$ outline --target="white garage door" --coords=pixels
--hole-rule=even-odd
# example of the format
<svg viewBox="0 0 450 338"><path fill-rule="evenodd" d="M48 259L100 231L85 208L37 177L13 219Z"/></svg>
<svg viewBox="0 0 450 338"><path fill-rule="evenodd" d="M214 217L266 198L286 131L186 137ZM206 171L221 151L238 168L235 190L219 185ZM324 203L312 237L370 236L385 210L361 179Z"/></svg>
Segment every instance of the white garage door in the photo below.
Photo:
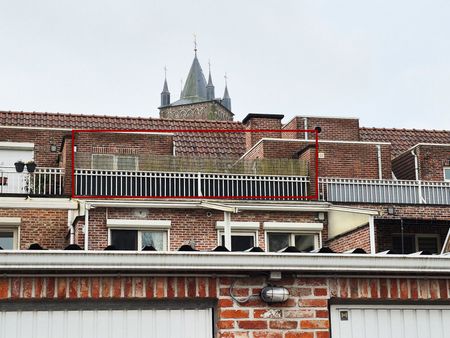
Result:
<svg viewBox="0 0 450 338"><path fill-rule="evenodd" d="M333 305L331 308L331 326L332 338L450 338L450 306L425 306L411 305L407 306L379 305L374 306L342 305Z"/></svg>
<svg viewBox="0 0 450 338"><path fill-rule="evenodd" d="M152 337L157 338L213 338L212 309L197 309L183 310L179 309L165 310L144 310L89 310L63 311L59 310L53 311L0 311L0 338L7 338L90 338L148 338Z"/></svg>

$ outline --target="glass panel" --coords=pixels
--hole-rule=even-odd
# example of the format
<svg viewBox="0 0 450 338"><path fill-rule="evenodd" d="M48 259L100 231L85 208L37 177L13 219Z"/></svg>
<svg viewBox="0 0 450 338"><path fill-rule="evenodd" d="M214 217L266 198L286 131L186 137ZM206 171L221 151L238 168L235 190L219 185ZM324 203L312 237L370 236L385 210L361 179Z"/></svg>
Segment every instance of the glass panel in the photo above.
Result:
<svg viewBox="0 0 450 338"><path fill-rule="evenodd" d="M254 236L250 235L232 235L231 240L232 251L244 251L254 246ZM225 244L225 239L223 234L222 236L222 246L226 245Z"/></svg>
<svg viewBox="0 0 450 338"><path fill-rule="evenodd" d="M404 235L403 238L403 251L402 248L402 237L398 235L392 237L392 248L395 253L403 254L401 253L407 254L411 253L416 252L415 245L415 236L413 235Z"/></svg>
<svg viewBox="0 0 450 338"><path fill-rule="evenodd" d="M120 170L130 170L132 171L137 170L137 157L131 156L118 156L117 159L117 169Z"/></svg>
<svg viewBox="0 0 450 338"><path fill-rule="evenodd" d="M438 241L436 237L420 237L420 235L417 239L418 247L418 251L428 251L432 253L438 253Z"/></svg>
<svg viewBox="0 0 450 338"><path fill-rule="evenodd" d="M118 250L137 250L137 231L135 230L111 230L111 244L115 246Z"/></svg>
<svg viewBox="0 0 450 338"><path fill-rule="evenodd" d="M164 244L165 240L165 234L167 234L163 231L142 231L141 234L142 247L141 249L145 247L146 246L153 246L156 250L161 251L167 250Z"/></svg>
<svg viewBox="0 0 450 338"><path fill-rule="evenodd" d="M286 233L268 233L268 250L271 252L276 252L289 246L289 240L290 234Z"/></svg>
<svg viewBox="0 0 450 338"><path fill-rule="evenodd" d="M312 234L310 235L295 235L295 247L301 251L310 251L314 250L315 236L317 236Z"/></svg>
<svg viewBox="0 0 450 338"><path fill-rule="evenodd" d="M93 154L92 157L92 169L114 170L114 156L112 155L98 154Z"/></svg>
<svg viewBox="0 0 450 338"><path fill-rule="evenodd" d="M14 233L12 232L0 232L0 247L4 249L5 250L12 250L14 247Z"/></svg>
<svg viewBox="0 0 450 338"><path fill-rule="evenodd" d="M444 178L445 180L449 180L450 182L450 168L444 168Z"/></svg>

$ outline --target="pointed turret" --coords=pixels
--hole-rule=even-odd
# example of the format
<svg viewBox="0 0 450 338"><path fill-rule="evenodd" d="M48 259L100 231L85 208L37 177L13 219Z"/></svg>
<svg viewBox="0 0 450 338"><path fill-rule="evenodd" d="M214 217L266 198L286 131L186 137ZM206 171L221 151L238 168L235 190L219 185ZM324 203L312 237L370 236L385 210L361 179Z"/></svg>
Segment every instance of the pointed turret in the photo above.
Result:
<svg viewBox="0 0 450 338"><path fill-rule="evenodd" d="M227 109L231 111L231 98L230 98L227 86L227 75L225 75L225 88L223 97L221 103L222 101L222 105L227 108Z"/></svg>
<svg viewBox="0 0 450 338"><path fill-rule="evenodd" d="M207 96L206 89L206 80L196 54L195 56L185 83L182 94L182 98L192 102L197 102L206 100Z"/></svg>
<svg viewBox="0 0 450 338"><path fill-rule="evenodd" d="M215 97L215 89L212 81L211 70L211 66L210 62L208 63L209 67L209 72L208 83L206 87L207 93L207 100L213 100Z"/></svg>
<svg viewBox="0 0 450 338"><path fill-rule="evenodd" d="M168 88L166 72L166 67L165 70L165 77L164 81L163 90L161 93L161 107L167 106L170 105L170 93Z"/></svg>

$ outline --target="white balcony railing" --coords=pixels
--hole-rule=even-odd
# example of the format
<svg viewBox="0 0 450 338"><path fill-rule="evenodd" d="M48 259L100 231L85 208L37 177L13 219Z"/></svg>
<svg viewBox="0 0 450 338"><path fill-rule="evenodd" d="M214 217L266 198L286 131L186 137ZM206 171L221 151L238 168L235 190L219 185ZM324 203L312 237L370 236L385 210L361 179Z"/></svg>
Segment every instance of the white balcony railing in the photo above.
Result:
<svg viewBox="0 0 450 338"><path fill-rule="evenodd" d="M7 167L0 167L0 194L18 194L41 195L62 195L63 191L63 187L64 169L60 168L46 168L42 167L36 168L35 173L28 173L26 170L20 173L16 172L15 168Z"/></svg>
<svg viewBox="0 0 450 338"><path fill-rule="evenodd" d="M372 203L423 204L446 205L450 205L450 182L415 181L407 180L385 180L363 179L329 178L319 178L319 196L322 201L337 202Z"/></svg>
<svg viewBox="0 0 450 338"><path fill-rule="evenodd" d="M138 197L169 197L196 198L200 197L213 198L251 198L297 200L308 195L309 177L303 176L274 176L203 173L192 173L135 171L75 169L75 195L80 196L115 196Z"/></svg>

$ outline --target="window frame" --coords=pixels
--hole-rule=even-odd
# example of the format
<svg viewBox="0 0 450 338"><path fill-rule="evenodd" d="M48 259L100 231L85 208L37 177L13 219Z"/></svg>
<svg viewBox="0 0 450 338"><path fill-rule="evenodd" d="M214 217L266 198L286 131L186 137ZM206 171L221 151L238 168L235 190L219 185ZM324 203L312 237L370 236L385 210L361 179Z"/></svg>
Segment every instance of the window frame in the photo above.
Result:
<svg viewBox="0 0 450 338"><path fill-rule="evenodd" d="M259 234L258 230L243 230L245 229L237 230L233 230L232 228L231 233L231 237L236 236L234 237L241 236L252 236L253 238L254 243L254 247L259 247L259 239L258 241ZM218 246L222 246L222 238L225 234L224 230L217 230L217 242Z"/></svg>
<svg viewBox="0 0 450 338"><path fill-rule="evenodd" d="M308 231L306 230L302 231L302 230L297 231L275 230L270 229L272 230L266 230L265 233L266 252L278 252L276 251L270 251L269 248L269 234L271 233L284 234L288 234L289 236L289 246L295 246L295 236L300 235L313 235L314 237L314 248L313 250L320 248L322 240L321 232Z"/></svg>
<svg viewBox="0 0 450 338"><path fill-rule="evenodd" d="M20 250L20 232L21 218L19 217L0 217L0 232L12 232L13 234L13 249L11 250Z"/></svg>
<svg viewBox="0 0 450 338"><path fill-rule="evenodd" d="M450 182L450 179L447 179L446 176L446 171L450 172L450 166L444 166L443 169L443 181L446 182Z"/></svg>
<svg viewBox="0 0 450 338"><path fill-rule="evenodd" d="M19 231L18 227L13 227L9 226L7 227L0 227L0 233L13 233L12 239L13 241L13 248L8 250L21 250L19 248L18 242L19 244ZM8 249L2 248L5 250L7 250Z"/></svg>
<svg viewBox="0 0 450 338"><path fill-rule="evenodd" d="M107 154L102 154L94 153L96 154L91 154L91 166L92 170L111 170L128 171L126 170L118 169L118 159L122 157L130 158L134 158L135 160L135 169L130 171L138 171L139 167L139 156L131 155L125 155ZM94 158L94 156L111 156L112 158L113 169L103 169L93 168Z"/></svg>
<svg viewBox="0 0 450 338"><path fill-rule="evenodd" d="M130 230L138 232L137 237L137 251L142 251L142 232L149 232L153 231L158 232L164 232L164 241L165 249L160 252L170 251L170 236L171 220L140 220L118 219L107 219L108 237L108 245L111 245L111 230Z"/></svg>

